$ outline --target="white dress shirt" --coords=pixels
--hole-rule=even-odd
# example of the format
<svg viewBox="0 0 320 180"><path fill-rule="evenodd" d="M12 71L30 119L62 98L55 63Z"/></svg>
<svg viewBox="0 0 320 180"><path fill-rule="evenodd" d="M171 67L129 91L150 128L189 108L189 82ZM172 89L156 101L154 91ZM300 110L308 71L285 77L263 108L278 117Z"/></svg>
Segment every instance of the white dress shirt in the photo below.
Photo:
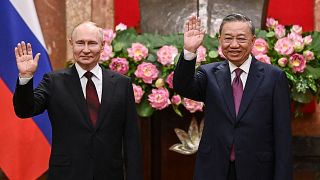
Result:
<svg viewBox="0 0 320 180"><path fill-rule="evenodd" d="M248 59L239 67L238 67L229 61L228 60L230 70L231 78L231 82L230 82L232 85L232 82L236 75L235 74L234 70L237 68L239 68L243 70L243 71L240 76L241 79L243 84L243 90L245 87L246 83L250 67L252 59L251 55L249 55ZM196 53L193 53L184 49L184 59L189 61L195 58L196 57Z"/></svg>
<svg viewBox="0 0 320 180"><path fill-rule="evenodd" d="M92 72L93 73L92 80L95 85L100 103L101 103L102 91L102 71L101 67L97 64L90 72ZM86 98L86 85L88 80L87 79L84 75L86 72L81 66L76 63L75 66L78 73L83 93L85 98ZM33 77L27 78L23 78L19 77L19 83L20 85L24 85L28 83L32 78Z"/></svg>

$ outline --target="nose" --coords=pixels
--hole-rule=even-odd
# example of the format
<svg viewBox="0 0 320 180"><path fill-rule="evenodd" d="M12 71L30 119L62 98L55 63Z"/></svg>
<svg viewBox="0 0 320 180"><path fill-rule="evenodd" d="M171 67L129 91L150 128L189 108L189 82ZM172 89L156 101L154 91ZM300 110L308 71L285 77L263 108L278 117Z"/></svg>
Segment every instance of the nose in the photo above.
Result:
<svg viewBox="0 0 320 180"><path fill-rule="evenodd" d="M238 47L239 45L239 43L238 43L236 38L233 38L230 44L230 47Z"/></svg>
<svg viewBox="0 0 320 180"><path fill-rule="evenodd" d="M85 44L83 51L85 53L89 53L90 51L88 44Z"/></svg>

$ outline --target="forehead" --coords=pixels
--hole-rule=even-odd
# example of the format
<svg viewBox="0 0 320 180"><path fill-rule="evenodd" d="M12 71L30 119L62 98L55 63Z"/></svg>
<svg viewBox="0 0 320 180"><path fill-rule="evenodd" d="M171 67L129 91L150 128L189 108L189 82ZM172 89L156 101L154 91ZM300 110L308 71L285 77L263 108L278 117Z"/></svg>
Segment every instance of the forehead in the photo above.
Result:
<svg viewBox="0 0 320 180"><path fill-rule="evenodd" d="M81 40L95 41L99 41L99 29L96 27L92 25L83 24L75 28L73 34L72 33L72 38L74 41Z"/></svg>
<svg viewBox="0 0 320 180"><path fill-rule="evenodd" d="M246 35L251 34L251 32L250 27L248 22L236 21L232 22L228 22L224 24L222 28L221 35Z"/></svg>

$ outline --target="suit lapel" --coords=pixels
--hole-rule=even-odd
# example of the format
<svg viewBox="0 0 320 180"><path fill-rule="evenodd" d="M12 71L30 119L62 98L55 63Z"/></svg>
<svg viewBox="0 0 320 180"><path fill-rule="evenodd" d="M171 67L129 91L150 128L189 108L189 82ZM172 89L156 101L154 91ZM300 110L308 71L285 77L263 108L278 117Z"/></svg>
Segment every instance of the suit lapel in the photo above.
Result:
<svg viewBox="0 0 320 180"><path fill-rule="evenodd" d="M253 58L252 61L247 79L240 106L239 112L237 117L237 121L239 121L240 120L247 109L251 101L254 96L257 89L263 80L264 76L264 70L262 66L260 65L259 64L256 59Z"/></svg>
<svg viewBox="0 0 320 180"><path fill-rule="evenodd" d="M104 117L105 117L111 112L112 106L112 99L114 91L115 84L114 75L112 74L108 71L103 68L102 69L102 78L103 78L101 103L99 112L98 117L97 126L96 130L99 128L105 119Z"/></svg>
<svg viewBox="0 0 320 180"><path fill-rule="evenodd" d="M66 75L65 82L64 82L69 92L69 93L72 97L72 98L79 109L79 112L81 112L84 118L83 119L88 126L92 128L93 127L91 121L90 123L89 115L87 107L85 98L84 97L80 81L80 80L76 69L74 65L73 67L68 69L68 71L64 74Z"/></svg>
<svg viewBox="0 0 320 180"><path fill-rule="evenodd" d="M218 66L216 70L213 70L216 72L214 72L217 79L218 86L220 87L220 91L224 99L227 106L227 108L232 119L235 119L235 110L234 106L233 95L231 87L231 78L229 66L227 61L225 61L220 65ZM234 123L234 121L231 122Z"/></svg>

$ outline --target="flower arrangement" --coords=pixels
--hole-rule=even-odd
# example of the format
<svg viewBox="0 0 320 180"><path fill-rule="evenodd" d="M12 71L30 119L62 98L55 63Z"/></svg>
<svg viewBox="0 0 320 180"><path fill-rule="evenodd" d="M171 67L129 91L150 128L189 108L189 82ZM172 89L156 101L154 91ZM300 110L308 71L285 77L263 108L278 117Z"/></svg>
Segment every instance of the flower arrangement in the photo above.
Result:
<svg viewBox="0 0 320 180"><path fill-rule="evenodd" d="M174 75L173 71L179 56L179 52L183 50L183 34L163 35L143 33L138 35L134 29L127 29L124 24L120 24L116 27L116 31L109 29L104 29L104 39L106 43L104 51L101 55L101 65L128 76L132 78L135 100L137 107L138 114L143 117L148 117L156 110L161 110L171 106L178 115L182 116L180 107L183 106L192 113L203 110L205 104L190 99L184 98L173 91L172 80ZM297 25L289 26L286 27L280 24L275 19L267 18L267 30L256 30L257 39L253 48L252 53L258 60L281 68L286 74L288 78L293 102L300 104L305 104L310 102L314 96L319 100L320 94L320 32L312 32L302 33L302 27ZM213 36L205 35L203 44L197 51L197 66L216 61L223 61L224 57L219 47L217 35Z"/></svg>

